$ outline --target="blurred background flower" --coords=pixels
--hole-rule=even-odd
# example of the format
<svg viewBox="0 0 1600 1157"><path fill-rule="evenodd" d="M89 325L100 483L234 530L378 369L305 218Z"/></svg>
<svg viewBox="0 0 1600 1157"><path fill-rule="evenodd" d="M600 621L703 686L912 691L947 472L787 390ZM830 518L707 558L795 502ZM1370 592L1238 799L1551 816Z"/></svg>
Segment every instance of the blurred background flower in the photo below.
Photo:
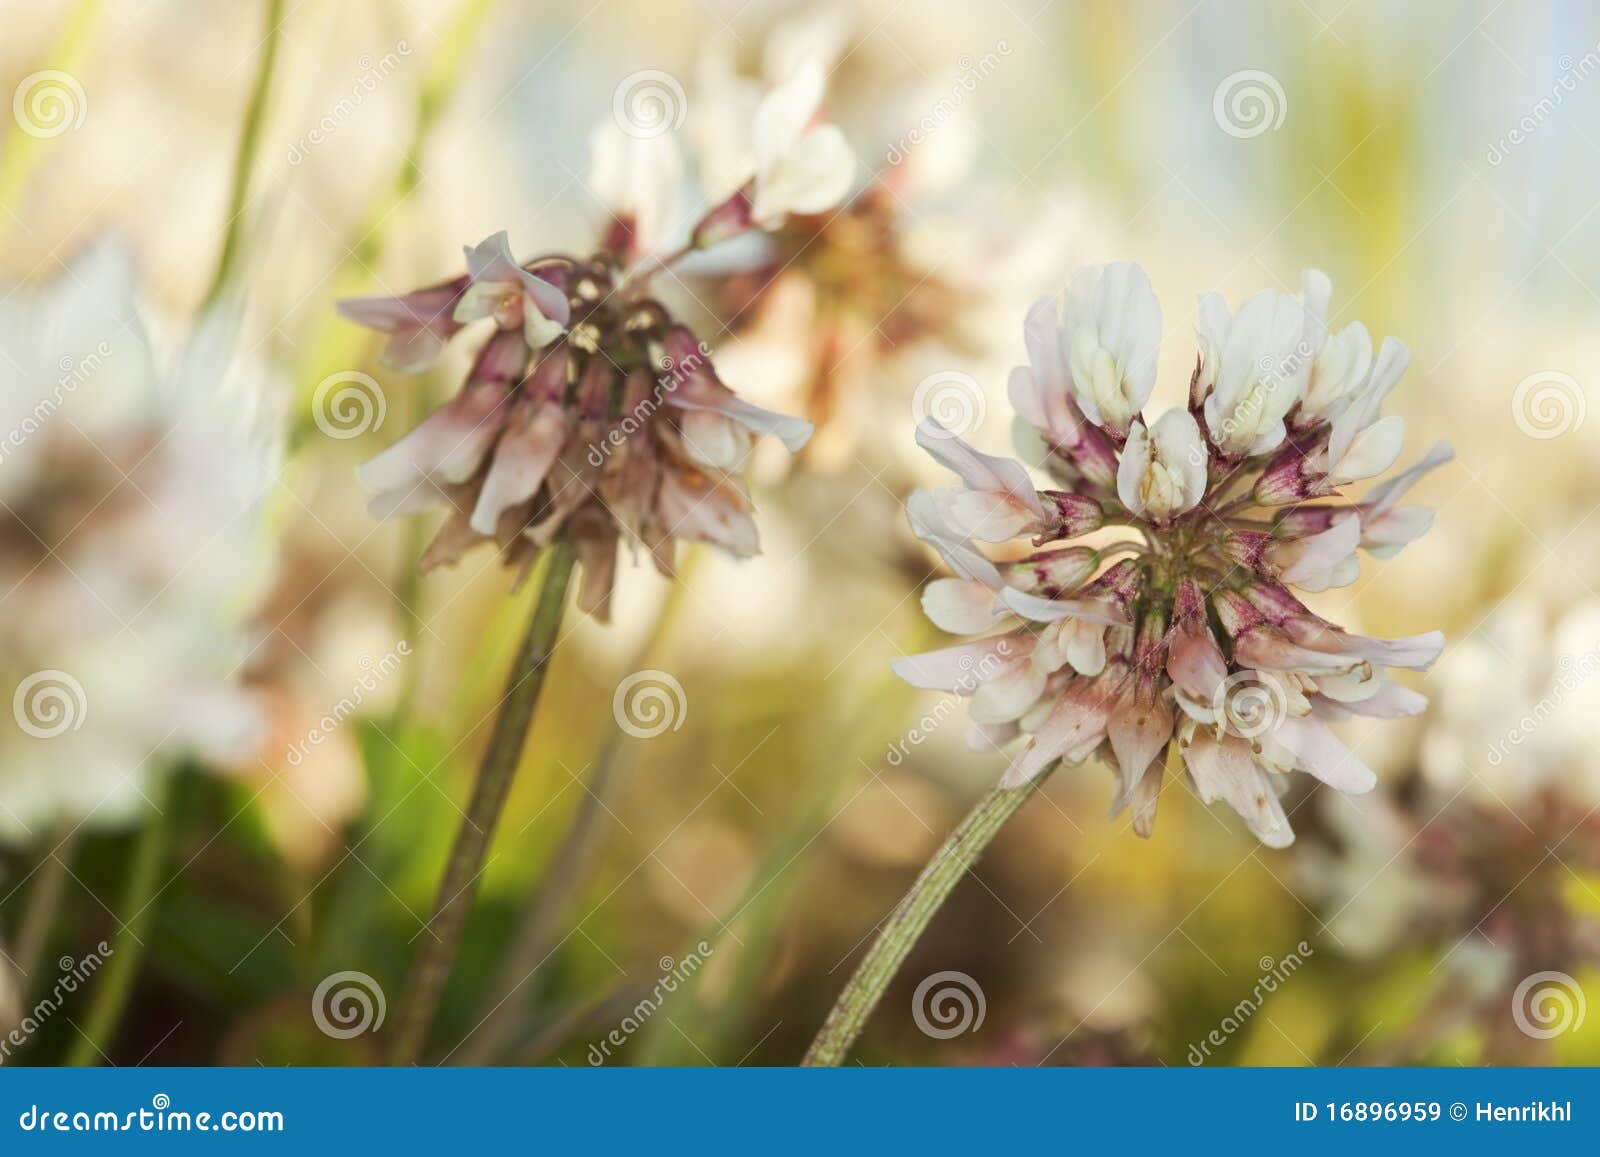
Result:
<svg viewBox="0 0 1600 1157"><path fill-rule="evenodd" d="M1355 1063L1363 1060L1600 1059L1592 942L1580 933L1597 909L1585 682L1496 765L1491 746L1577 672L1600 567L1593 390L1600 379L1600 16L1577 2L1400 9L1383 3L853 4L679 2L247 4L225 21L196 0L0 1L0 264L5 434L58 385L92 308L116 315L112 355L1 466L5 694L39 671L69 670L86 688L83 726L51 740L9 730L0 742L0 802L40 833L0 852L0 944L16 963L79 958L131 919L118 901L141 846L137 796L64 846L52 823L93 809L120 778L107 748L158 748L160 721L182 722L181 763L128 1014L106 1053L118 1063L370 1061L416 945L527 607L487 551L420 578L413 567L432 523L370 521L353 469L411 428L465 376L462 349L398 391L379 359L383 340L337 318L336 298L393 294L458 273L461 245L507 229L518 255L564 250L605 224L607 196L582 160L628 77L664 73L682 94L686 145L715 93L767 86L810 56L830 71L826 109L861 162L846 211L793 222L768 250L737 252L739 292L713 295L689 272L670 290L740 397L820 423L798 462L768 444L751 464L764 553L749 561L696 557L673 584L622 561L608 630L576 620L555 664L440 1019L433 1059L582 1063L616 1032L603 1063L793 1063L916 868L1003 768L971 759L955 709L896 685L888 661L934 645L915 594L938 567L903 524L903 495L940 477L913 444L916 419L958 403L974 445L1006 445L1005 370L1024 359L1020 316L1078 265L1135 259L1148 271L1173 335L1193 324L1200 292L1297 291L1302 267L1324 268L1340 289L1329 322L1405 336L1414 360L1390 407L1459 454L1406 499L1438 510L1430 534L1307 605L1363 634L1446 633L1439 667L1409 684L1442 704L1422 720L1339 728L1381 779L1374 812L1341 821L1327 791L1302 783L1282 801L1301 839L1290 859L1180 793L1164 801L1154 844L1103 818L1113 793L1099 770L1055 775L957 889L861 1039L863 1063ZM243 304L230 357L171 395L213 340L203 316L228 237ZM58 1062L77 1040L73 1007L40 1021L6 1061ZM288 433L283 463L264 468L244 430L279 399ZM143 324L89 273L120 236ZM1193 348L1164 342L1152 413L1181 402ZM629 716L626 680L648 671L669 716ZM921 982L949 972L968 997L916 1016ZM206 415L177 461L140 443ZM242 760L219 748L225 720L259 738ZM198 472L154 516L139 493ZM254 476L265 517L229 524ZM49 963L9 982L37 997L54 979ZM71 326L46 328L45 303L75 301ZM67 776L35 771L80 748ZM110 629L94 591L132 625ZM37 639L79 642L68 661Z"/></svg>

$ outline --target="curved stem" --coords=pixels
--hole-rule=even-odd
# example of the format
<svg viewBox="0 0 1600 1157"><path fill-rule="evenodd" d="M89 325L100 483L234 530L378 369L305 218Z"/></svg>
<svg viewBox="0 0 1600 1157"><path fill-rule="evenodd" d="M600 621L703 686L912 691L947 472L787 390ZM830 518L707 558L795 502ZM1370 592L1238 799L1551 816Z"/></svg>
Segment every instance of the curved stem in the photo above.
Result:
<svg viewBox="0 0 1600 1157"><path fill-rule="evenodd" d="M229 289L235 276L242 251L243 229L240 223L246 211L255 159L258 149L280 41L280 30L285 17L282 0L267 0L265 33L260 48L260 63L248 103L235 156L223 245L205 302L206 307L213 304Z"/></svg>
<svg viewBox="0 0 1600 1157"><path fill-rule="evenodd" d="M562 539L551 548L540 595L510 675L467 809L443 876L433 912L410 971L390 1054L390 1064L413 1064L420 1058L464 933L491 839L513 782L560 627L574 558L571 546Z"/></svg>
<svg viewBox="0 0 1600 1157"><path fill-rule="evenodd" d="M883 924L877 939L845 987L801 1063L807 1066L835 1066L841 1063L917 940L953 889L1004 825L1053 770L1054 765L1029 783L1017 788L994 788L980 800L945 841Z"/></svg>
<svg viewBox="0 0 1600 1157"><path fill-rule="evenodd" d="M63 1062L72 1067L96 1066L109 1056L137 979L154 915L158 884L169 853L173 832L172 791L170 786L155 801L155 810L136 838L118 908L120 928L110 944L106 965L97 976L89 1009L79 1029L79 1034Z"/></svg>

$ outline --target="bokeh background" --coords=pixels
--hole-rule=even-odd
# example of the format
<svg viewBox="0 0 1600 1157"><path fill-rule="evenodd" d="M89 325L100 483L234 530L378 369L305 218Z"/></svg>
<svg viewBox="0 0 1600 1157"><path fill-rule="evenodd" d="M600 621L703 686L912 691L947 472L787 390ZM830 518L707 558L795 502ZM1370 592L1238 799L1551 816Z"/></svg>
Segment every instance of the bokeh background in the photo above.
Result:
<svg viewBox="0 0 1600 1157"><path fill-rule="evenodd" d="M1599 1061L1600 845L1600 650L1600 416L1586 413L1600 376L1600 12L1574 3L855 3L831 8L728 0L362 0L344 3L0 2L0 277L13 310L44 286L79 286L110 237L120 240L154 349L184 349L231 235L243 298L229 403L180 406L177 424L260 413L285 431L247 541L196 555L244 605L249 642L220 668L268 726L248 758L171 757L124 734L63 749L0 718L0 802L130 757L162 783L119 807L13 828L0 857L8 1016L16 1019L103 943L120 953L130 1003L115 1032L86 1026L93 979L35 1022L5 1063L369 1063L379 1056L378 1008L393 1012L529 602L488 553L419 579L427 520L374 522L352 471L454 388L462 354L420 377L381 368L377 340L334 315L336 297L404 289L455 274L461 245L506 228L519 254L585 247L606 219L588 179L588 136L631 76L665 73L686 101L685 147L728 69L760 81L810 52L831 66L829 110L857 150L863 192L847 215L794 232L778 276L692 279L677 287L732 386L820 425L805 454L755 464L763 556L746 564L697 553L674 582L624 564L613 624L569 620L429 1054L448 1063L787 1064L797 1061L876 927L927 857L1002 768L965 747L948 703L897 684L888 659L935 643L916 596L936 566L904 529L903 496L931 474L911 442L921 383L961 382L977 409L968 440L995 453L1007 446L1006 369L1021 360L1022 312L1079 264L1129 258L1148 269L1165 308L1161 398L1187 388L1195 295L1296 288L1307 265L1333 276L1335 317L1408 342L1413 366L1391 404L1408 419L1407 461L1446 438L1459 456L1418 492L1439 511L1430 536L1311 605L1369 634L1448 633L1442 664L1416 682L1437 704L1423 719L1346 733L1383 779L1375 796L1343 804L1296 785L1293 849L1259 849L1237 821L1172 783L1151 841L1104 817L1112 778L1095 764L1055 777L999 838L917 947L854 1054L864 1064L1124 1064L1591 1063ZM83 539L103 502L148 501L127 459L85 500L74 458L34 460L23 483L4 458L6 634L33 649L0 658L8 694L74 625L71 599L34 597L69 551L113 572L180 549L155 529ZM141 617L153 597L97 631L121 656L87 696L79 739L120 715L199 713L180 687L114 712L101 703L152 687ZM128 363L115 357L52 415L91 439ZM4 328L11 387L57 362L39 325ZM330 378L383 404L341 427L329 412ZM643 672L659 713L627 727L618 689ZM218 452L178 492L206 493L234 456ZM294 745L338 708L326 740L295 760ZM638 1003L677 973L690 977L643 1016ZM141 872L156 883L134 912L121 899ZM271 85L247 118L269 44ZM38 85L54 86L58 110L29 104Z"/></svg>

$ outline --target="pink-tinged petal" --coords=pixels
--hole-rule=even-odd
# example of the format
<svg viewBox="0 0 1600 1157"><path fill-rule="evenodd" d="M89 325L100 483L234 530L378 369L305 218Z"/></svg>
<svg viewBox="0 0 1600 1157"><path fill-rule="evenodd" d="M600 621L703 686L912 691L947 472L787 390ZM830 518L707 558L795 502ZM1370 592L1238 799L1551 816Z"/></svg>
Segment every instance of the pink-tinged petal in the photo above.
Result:
<svg viewBox="0 0 1600 1157"><path fill-rule="evenodd" d="M1018 720L1034 706L1045 689L1047 677L1025 658L1009 663L981 682L971 697L970 712L973 721L982 724L1000 724Z"/></svg>
<svg viewBox="0 0 1600 1157"><path fill-rule="evenodd" d="M1234 663L1261 670L1292 671L1311 673L1347 671L1362 659L1344 649L1333 651L1314 650L1295 643L1275 629L1263 626L1249 629L1236 638L1234 646Z"/></svg>
<svg viewBox="0 0 1600 1157"><path fill-rule="evenodd" d="M1030 654L1035 642L1029 635L1007 634L921 654L898 657L891 662L892 671L911 686L923 689L973 694L984 675L998 670L1003 663Z"/></svg>
<svg viewBox="0 0 1600 1157"><path fill-rule="evenodd" d="M1052 600L1075 590L1090 578L1098 565L1099 552L1087 547L1069 547L1035 554L1017 562L1006 564L1004 569L1005 583L1021 591Z"/></svg>
<svg viewBox="0 0 1600 1157"><path fill-rule="evenodd" d="M404 372L416 372L432 366L449 340L461 327L452 317L457 300L466 286L466 279L457 279L397 297L376 296L342 300L335 306L341 315L354 322L391 335L382 359L385 364Z"/></svg>
<svg viewBox="0 0 1600 1157"><path fill-rule="evenodd" d="M723 414L712 410L688 410L680 420L680 431L685 449L694 460L713 469L734 472L740 468L751 451L752 441L748 430Z"/></svg>
<svg viewBox="0 0 1600 1157"><path fill-rule="evenodd" d="M723 549L736 558L749 558L759 554L759 537L755 523L747 507L717 485L695 486L672 470L663 474L657 501L657 513L670 535L690 540L704 541Z"/></svg>
<svg viewBox="0 0 1600 1157"><path fill-rule="evenodd" d="M1333 702L1319 697L1312 700L1314 713L1338 720L1352 714L1380 718L1404 718L1419 715L1426 709L1428 702L1426 697L1400 684L1384 680L1375 693L1355 702Z"/></svg>
<svg viewBox="0 0 1600 1157"><path fill-rule="evenodd" d="M452 498L433 481L425 478L420 482L410 482L402 488L377 493L368 503L366 508L369 515L376 519L405 516L437 507L454 505Z"/></svg>
<svg viewBox="0 0 1600 1157"><path fill-rule="evenodd" d="M1012 407L1022 419L1035 428L1044 429L1046 425L1045 413L1034 374L1026 366L1011 369L1007 383L1007 395Z"/></svg>
<svg viewBox="0 0 1600 1157"><path fill-rule="evenodd" d="M557 332L563 332L570 321L571 310L569 300L565 292L545 279L519 268L518 273L525 294L535 306L538 312L554 326Z"/></svg>
<svg viewBox="0 0 1600 1157"><path fill-rule="evenodd" d="M1165 750L1172 736L1174 719L1170 706L1163 700L1142 704L1130 696L1111 714L1108 725L1108 737L1123 777L1125 795L1130 796L1155 759Z"/></svg>
<svg viewBox="0 0 1600 1157"><path fill-rule="evenodd" d="M778 226L788 214L819 214L835 208L847 197L855 179L856 159L844 135L835 125L827 124L812 129L784 156L758 175L752 202L752 215L757 223L770 227Z"/></svg>
<svg viewBox="0 0 1600 1157"><path fill-rule="evenodd" d="M1026 468L1017 460L985 454L975 449L948 431L932 418L923 418L916 429L916 440L935 460L960 476L968 488L974 491L1005 494L1043 520L1046 512Z"/></svg>
<svg viewBox="0 0 1600 1157"><path fill-rule="evenodd" d="M515 283L520 281L523 273L511 252L507 231L501 231L490 236L475 246L464 247L464 254L470 280L474 283Z"/></svg>
<svg viewBox="0 0 1600 1157"><path fill-rule="evenodd" d="M1181 631L1173 641L1167 659L1166 670L1175 685L1193 700L1204 703L1212 702L1218 689L1227 678L1227 665L1208 627L1202 627L1200 632Z"/></svg>
<svg viewBox="0 0 1600 1157"><path fill-rule="evenodd" d="M1398 416L1390 416L1379 420L1353 437L1347 451L1342 457L1335 459L1330 454L1327 480L1330 485L1336 486L1373 477L1387 471L1398 457L1404 442L1404 419Z"/></svg>
<svg viewBox="0 0 1600 1157"><path fill-rule="evenodd" d="M1294 584L1324 578L1328 572L1355 555L1360 543L1361 534L1360 519L1354 512L1348 512L1332 524L1328 530L1302 539L1275 543L1265 549L1266 559L1278 569L1280 581Z"/></svg>
<svg viewBox="0 0 1600 1157"><path fill-rule="evenodd" d="M1401 497L1418 481L1429 472L1453 460L1455 456L1453 449L1447 441L1441 441L1434 444L1418 463L1375 487L1367 494L1361 505L1365 515L1380 516L1392 509Z"/></svg>
<svg viewBox="0 0 1600 1157"><path fill-rule="evenodd" d="M1026 314L1024 325L1024 340L1032 373L1032 383L1036 388L1036 399L1047 392L1066 391L1069 387L1066 354L1062 345L1061 322L1061 303L1058 296L1052 295L1037 300ZM1038 406L1038 419L1029 418L1037 426L1046 427L1044 408L1041 402Z"/></svg>
<svg viewBox="0 0 1600 1157"><path fill-rule="evenodd" d="M1058 760L1081 763L1104 738L1107 721L1105 706L1068 693L1061 698L1044 722L1035 732L1031 741L1007 769L999 784L1004 788L1016 788L1030 782Z"/></svg>
<svg viewBox="0 0 1600 1157"><path fill-rule="evenodd" d="M1340 791L1358 794L1372 790L1377 784L1376 774L1366 765L1322 723L1313 719L1290 716L1280 721L1270 734L1270 739L1294 754L1296 766Z"/></svg>
<svg viewBox="0 0 1600 1157"><path fill-rule="evenodd" d="M480 534L494 536L502 512L532 498L549 471L564 443L567 431L566 417L558 409L544 409L523 425L510 424L498 442L470 520L470 526Z"/></svg>
<svg viewBox="0 0 1600 1157"><path fill-rule="evenodd" d="M1387 560L1394 557L1406 546L1424 535L1431 527L1434 520L1434 511L1429 508L1417 506L1404 506L1364 520L1362 546L1374 557Z"/></svg>
<svg viewBox="0 0 1600 1157"><path fill-rule="evenodd" d="M947 524L932 494L920 490L912 493L907 502L907 517L915 535L935 549L960 578L977 580L991 589L998 589L1002 584L1000 573L992 562Z"/></svg>
<svg viewBox="0 0 1600 1157"><path fill-rule="evenodd" d="M949 487L933 491L931 496L937 505L941 519L959 537L994 543L1004 542L1039 528L1039 517L1030 509L1017 502L1010 494L998 491L975 491Z"/></svg>
<svg viewBox="0 0 1600 1157"><path fill-rule="evenodd" d="M1005 615L995 610L995 591L989 585L977 580L947 578L936 580L924 588L921 599L923 610L931 622L940 629L954 634L977 634L993 629Z"/></svg>
<svg viewBox="0 0 1600 1157"><path fill-rule="evenodd" d="M1097 599L1046 599L1009 587L999 591L1000 601L1013 612L1033 622L1050 623L1069 618L1104 626L1129 626L1130 618L1124 609L1112 603Z"/></svg>
<svg viewBox="0 0 1600 1157"><path fill-rule="evenodd" d="M393 445L358 468L357 477L370 490L384 492L408 489L432 476L452 485L464 482L474 474L502 428L505 415L505 390L494 386L468 386L460 395L428 416L423 422Z"/></svg>
<svg viewBox="0 0 1600 1157"><path fill-rule="evenodd" d="M1268 774L1259 767L1244 743L1231 737L1220 742L1207 732L1199 731L1182 748L1185 762L1203 803L1224 801L1244 819L1249 830L1266 846L1283 849L1293 843L1294 835Z"/></svg>
<svg viewBox="0 0 1600 1157"><path fill-rule="evenodd" d="M1425 670L1437 659L1443 648L1445 640L1442 632L1435 631L1391 640L1378 639L1357 635L1347 635L1343 653L1386 667Z"/></svg>
<svg viewBox="0 0 1600 1157"><path fill-rule="evenodd" d="M777 437L791 453L798 452L809 439L814 429L813 424L803 419L774 412L749 403L726 391L724 396L713 395L703 390L689 390L681 388L672 392L666 399L668 404L687 410L706 410L716 412L758 434Z"/></svg>

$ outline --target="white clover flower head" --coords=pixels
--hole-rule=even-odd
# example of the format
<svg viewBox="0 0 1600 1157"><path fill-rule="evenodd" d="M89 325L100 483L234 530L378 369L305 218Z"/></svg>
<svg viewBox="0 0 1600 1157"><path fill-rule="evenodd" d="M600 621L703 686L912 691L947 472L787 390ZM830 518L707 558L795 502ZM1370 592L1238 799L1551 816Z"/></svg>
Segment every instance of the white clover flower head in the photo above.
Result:
<svg viewBox="0 0 1600 1157"><path fill-rule="evenodd" d="M962 484L912 496L907 509L914 532L942 555L957 576L929 584L922 603L936 626L981 640L896 661L895 670L915 686L954 692L971 700L971 743L979 748L1026 739L1001 781L1020 786L1057 762L1072 765L1099 753L1120 773L1114 811L1130 810L1136 833L1151 834L1169 746L1175 742L1194 788L1205 802L1226 801L1265 844L1282 848L1294 838L1280 801L1290 771L1304 771L1345 792L1367 791L1376 777L1327 725L1352 714L1391 718L1418 713L1427 701L1388 677L1384 668L1426 669L1443 647L1438 632L1389 641L1353 635L1308 610L1291 590L1319 591L1355 581L1361 548L1386 559L1429 528L1429 512L1397 503L1419 477L1452 457L1441 443L1416 466L1350 501L1337 488L1386 469L1398 451L1399 420L1378 413L1404 367L1403 345L1390 341L1376 359L1359 355L1359 323L1330 338L1326 326L1327 279L1308 273L1304 299L1270 291L1251 298L1233 316L1214 294L1200 299L1200 353L1188 404L1148 423L1140 410L1152 391L1160 312L1143 271L1125 263L1073 276L1064 311L1050 298L1030 310L1024 329L1030 364L1012 372L1009 391L1028 445L1044 447L1040 465L1061 489L1037 489L1023 463L982 453L924 422L917 438ZM996 563L977 545L1026 536L1035 552ZM1091 547L1071 540L1107 528L1124 528L1131 536Z"/></svg>

